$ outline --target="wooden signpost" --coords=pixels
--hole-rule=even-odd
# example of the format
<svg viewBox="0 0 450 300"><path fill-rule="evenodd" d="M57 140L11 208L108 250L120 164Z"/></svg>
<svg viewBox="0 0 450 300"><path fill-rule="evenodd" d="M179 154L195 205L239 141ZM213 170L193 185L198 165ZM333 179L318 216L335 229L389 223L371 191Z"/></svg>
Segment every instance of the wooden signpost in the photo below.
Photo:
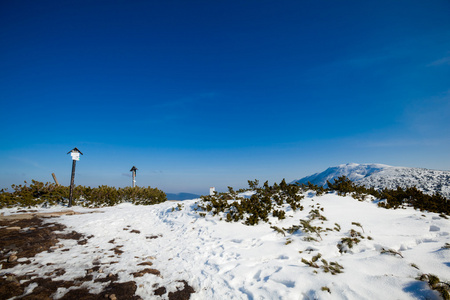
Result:
<svg viewBox="0 0 450 300"><path fill-rule="evenodd" d="M134 166L133 166L130 171L132 172L132 187L135 187L136 180L135 179L136 175L136 171L139 170Z"/></svg>
<svg viewBox="0 0 450 300"><path fill-rule="evenodd" d="M75 148L68 152L67 154L69 154L70 152L73 162L72 167L71 182L70 186L69 205L67 206L71 207L72 206L73 196L74 181L75 173L76 161L78 161L80 157L80 155L83 155L80 150L75 147Z"/></svg>

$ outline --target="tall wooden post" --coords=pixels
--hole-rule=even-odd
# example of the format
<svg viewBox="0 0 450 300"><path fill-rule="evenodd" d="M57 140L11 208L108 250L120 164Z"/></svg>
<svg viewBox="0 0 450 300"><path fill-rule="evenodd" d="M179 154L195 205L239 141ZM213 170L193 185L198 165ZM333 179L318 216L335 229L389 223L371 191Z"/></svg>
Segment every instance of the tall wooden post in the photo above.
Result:
<svg viewBox="0 0 450 300"><path fill-rule="evenodd" d="M68 206L71 207L73 202L73 197L74 181L75 175L76 161L79 160L80 154L83 155L76 147L75 148L68 152L67 154L71 154L73 162L72 165L71 181L70 186L69 202Z"/></svg>
<svg viewBox="0 0 450 300"><path fill-rule="evenodd" d="M75 175L76 161L74 158L72 165L71 181L70 186L69 204L68 207L71 207L73 202L73 195L74 181Z"/></svg>
<svg viewBox="0 0 450 300"><path fill-rule="evenodd" d="M133 166L130 171L132 172L132 187L135 187L136 182L135 178L136 176L136 172L138 169L134 166Z"/></svg>

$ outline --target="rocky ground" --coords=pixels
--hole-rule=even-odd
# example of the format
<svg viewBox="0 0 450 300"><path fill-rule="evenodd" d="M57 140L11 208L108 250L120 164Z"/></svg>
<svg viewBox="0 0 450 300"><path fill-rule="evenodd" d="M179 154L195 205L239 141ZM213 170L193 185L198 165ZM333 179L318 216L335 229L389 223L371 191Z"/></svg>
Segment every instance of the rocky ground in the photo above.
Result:
<svg viewBox="0 0 450 300"><path fill-rule="evenodd" d="M0 279L0 299L53 299L56 292L59 288L65 288L69 291L58 299L78 299L82 300L95 299L142 299L135 294L137 287L135 281L119 282L117 274L102 274L102 266L93 262L94 267L85 271L85 276L69 281L56 280L57 277L62 275L66 272L64 268L55 268L41 276L31 273L19 276L7 270L19 264L31 264L31 258L42 251L53 252L57 247L60 239L71 239L76 240L78 244L82 245L87 243L90 237L84 236L74 231L70 232L65 231L65 226L57 223L57 216L62 213L38 214L31 211L21 211L21 214L10 216L0 216L0 262L1 266ZM195 292L186 282L182 281L184 287L174 292L167 293L166 288L162 286L154 286L154 292L155 298L163 297L171 300L182 299L189 299L191 294ZM89 281L106 283L105 288L99 293L94 294L81 285ZM140 277L148 273L158 276L160 272L150 267L153 264L149 261L141 263L144 269L131 275L135 277ZM111 251L113 255L120 256L123 252L120 245L116 245ZM51 218L52 222L44 222L42 218ZM75 214L69 211L63 214ZM114 245L114 239L109 242Z"/></svg>

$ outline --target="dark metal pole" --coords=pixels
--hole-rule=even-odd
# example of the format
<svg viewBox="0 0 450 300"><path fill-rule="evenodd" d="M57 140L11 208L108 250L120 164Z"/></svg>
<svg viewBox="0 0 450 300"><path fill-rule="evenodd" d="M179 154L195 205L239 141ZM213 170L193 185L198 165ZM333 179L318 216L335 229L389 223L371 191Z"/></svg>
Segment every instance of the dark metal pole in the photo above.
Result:
<svg viewBox="0 0 450 300"><path fill-rule="evenodd" d="M69 201L69 205L67 206L71 207L72 206L73 196L74 180L75 174L76 160L73 160L72 169L71 179L70 190Z"/></svg>

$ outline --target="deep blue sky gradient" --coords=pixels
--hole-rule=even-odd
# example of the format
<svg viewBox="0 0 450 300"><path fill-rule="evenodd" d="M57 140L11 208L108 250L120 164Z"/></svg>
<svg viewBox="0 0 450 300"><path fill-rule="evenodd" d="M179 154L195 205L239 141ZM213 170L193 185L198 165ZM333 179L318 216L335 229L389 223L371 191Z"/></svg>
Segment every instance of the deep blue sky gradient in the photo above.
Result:
<svg viewBox="0 0 450 300"><path fill-rule="evenodd" d="M1 1L0 8L0 101L2 111L0 122L0 188L28 180L52 181L51 175L54 171L62 184L69 185L71 161L68 151L77 146L84 154L77 165L76 183L91 186L104 185L124 186L132 184L129 169L134 165L138 168L137 185L162 188L166 192L184 192L207 193L211 185L222 191L226 186L245 187L248 179L275 182L285 178L289 181L347 162L372 163L450 170L450 1L87 1Z"/></svg>

